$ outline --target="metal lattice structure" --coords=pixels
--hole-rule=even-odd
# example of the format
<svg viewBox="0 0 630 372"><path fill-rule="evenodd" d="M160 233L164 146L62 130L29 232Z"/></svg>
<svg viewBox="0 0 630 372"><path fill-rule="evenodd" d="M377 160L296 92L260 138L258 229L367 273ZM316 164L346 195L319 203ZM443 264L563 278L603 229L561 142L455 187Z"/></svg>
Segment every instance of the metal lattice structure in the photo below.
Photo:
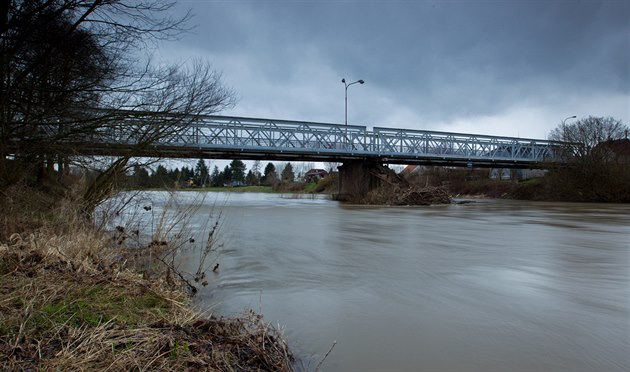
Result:
<svg viewBox="0 0 630 372"><path fill-rule="evenodd" d="M220 116L206 116L178 129L147 146L137 147L151 130L151 124L146 124L141 117L136 117L120 122L99 133L98 139L87 141L82 147L85 154L114 155L130 151L139 156L150 156L192 158L213 158L255 160L337 161L368 160L389 163L421 164L492 167L529 167L546 163L560 163L561 159L557 155L560 143L542 140L480 135L374 127L372 131L363 126L252 118Z"/></svg>

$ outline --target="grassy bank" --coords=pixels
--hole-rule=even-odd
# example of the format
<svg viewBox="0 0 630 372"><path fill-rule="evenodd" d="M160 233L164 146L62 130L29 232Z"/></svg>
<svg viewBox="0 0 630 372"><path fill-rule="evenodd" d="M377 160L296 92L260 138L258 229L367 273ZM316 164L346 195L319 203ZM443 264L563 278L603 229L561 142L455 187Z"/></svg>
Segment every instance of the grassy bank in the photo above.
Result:
<svg viewBox="0 0 630 372"><path fill-rule="evenodd" d="M152 262L152 270L146 270L147 257L139 257L138 251L127 249L109 233L97 230L73 211L73 202L50 196L47 192L14 189L2 191L1 206L7 213L3 221L3 233L0 248L0 369L5 370L270 370L290 371L292 367L292 356L278 331L267 324L255 313L245 314L241 317L228 319L200 313L191 307L191 299L185 290L186 286L172 267L159 265L159 260ZM21 211L27 216L15 224L11 214ZM39 199L27 212L24 200ZM158 258L158 250L151 252Z"/></svg>

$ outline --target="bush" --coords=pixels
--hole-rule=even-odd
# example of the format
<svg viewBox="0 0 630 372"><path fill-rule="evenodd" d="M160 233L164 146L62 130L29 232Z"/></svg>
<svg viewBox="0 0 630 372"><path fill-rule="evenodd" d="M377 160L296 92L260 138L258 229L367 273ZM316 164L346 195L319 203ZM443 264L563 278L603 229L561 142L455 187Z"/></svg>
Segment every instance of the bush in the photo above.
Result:
<svg viewBox="0 0 630 372"><path fill-rule="evenodd" d="M338 173L331 173L318 181L314 191L318 193L332 193L337 191L338 185Z"/></svg>

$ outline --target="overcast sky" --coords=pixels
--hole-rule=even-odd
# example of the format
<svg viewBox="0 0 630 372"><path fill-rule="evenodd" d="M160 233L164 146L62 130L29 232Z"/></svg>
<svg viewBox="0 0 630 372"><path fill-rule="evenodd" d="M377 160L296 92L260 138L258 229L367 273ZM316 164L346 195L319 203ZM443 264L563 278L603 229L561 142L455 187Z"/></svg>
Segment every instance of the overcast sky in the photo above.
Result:
<svg viewBox="0 0 630 372"><path fill-rule="evenodd" d="M367 83L348 88L348 124L540 138L546 138L548 132L569 116L613 116L628 124L630 117L630 0L555 1L551 0L370 1L366 0L325 1L178 1L177 10L192 9L194 30L177 41L164 44L157 56L171 62L183 62L197 57L208 61L223 74L224 83L238 94L239 102L234 108L221 114L228 115L336 123L344 123L344 77L350 82L362 79Z"/></svg>

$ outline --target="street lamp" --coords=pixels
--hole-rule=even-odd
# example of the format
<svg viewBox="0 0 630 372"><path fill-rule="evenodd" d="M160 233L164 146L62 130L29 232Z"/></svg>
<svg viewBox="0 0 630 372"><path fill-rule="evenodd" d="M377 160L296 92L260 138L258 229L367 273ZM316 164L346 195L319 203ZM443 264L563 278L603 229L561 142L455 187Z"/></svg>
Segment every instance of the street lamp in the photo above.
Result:
<svg viewBox="0 0 630 372"><path fill-rule="evenodd" d="M577 116L574 115L566 118L562 121L562 125L565 125L566 120L571 119L575 119Z"/></svg>
<svg viewBox="0 0 630 372"><path fill-rule="evenodd" d="M344 84L345 88L345 131L346 145L348 142L348 122L347 117L348 97L347 93L348 91L348 87L354 84L363 84L366 82L363 80L358 80L351 83L347 83L345 78L342 78L341 82Z"/></svg>
<svg viewBox="0 0 630 372"><path fill-rule="evenodd" d="M574 119L578 117L575 115L572 116L568 117L562 120L562 128L564 128L566 121L570 119Z"/></svg>

